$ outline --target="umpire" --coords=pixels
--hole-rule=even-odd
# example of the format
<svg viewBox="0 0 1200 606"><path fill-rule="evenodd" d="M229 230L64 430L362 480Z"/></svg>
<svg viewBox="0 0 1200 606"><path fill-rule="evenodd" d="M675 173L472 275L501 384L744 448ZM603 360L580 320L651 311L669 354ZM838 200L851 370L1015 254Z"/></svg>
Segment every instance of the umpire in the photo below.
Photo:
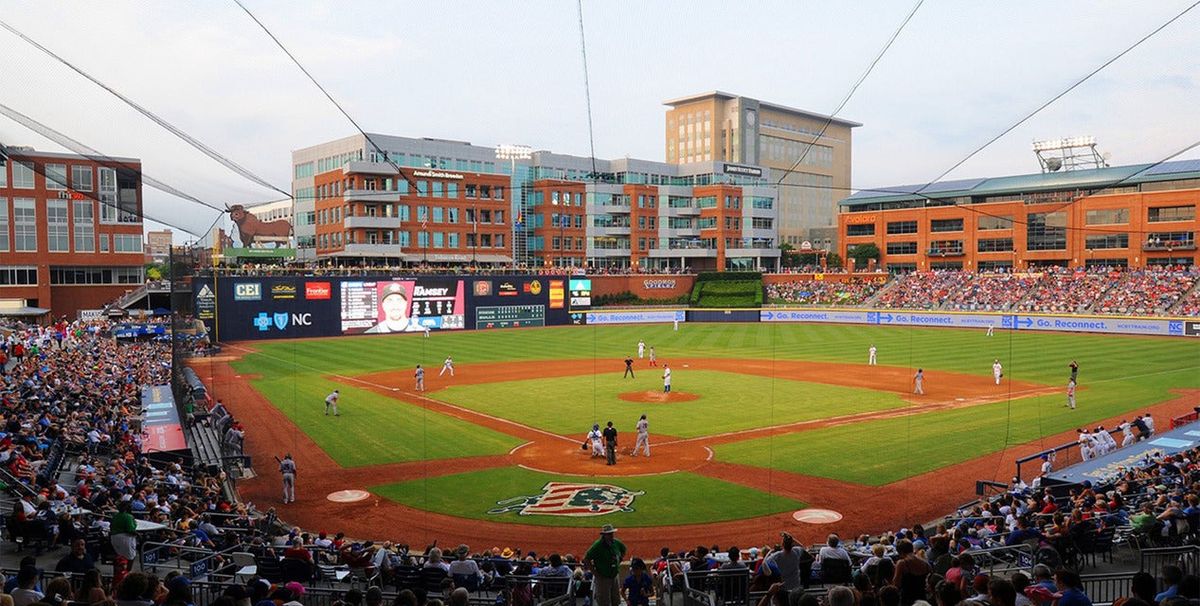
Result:
<svg viewBox="0 0 1200 606"><path fill-rule="evenodd" d="M605 443L607 461L607 465L615 465L616 461L617 439L618 433L614 426L612 421L608 421L606 427L602 433Z"/></svg>

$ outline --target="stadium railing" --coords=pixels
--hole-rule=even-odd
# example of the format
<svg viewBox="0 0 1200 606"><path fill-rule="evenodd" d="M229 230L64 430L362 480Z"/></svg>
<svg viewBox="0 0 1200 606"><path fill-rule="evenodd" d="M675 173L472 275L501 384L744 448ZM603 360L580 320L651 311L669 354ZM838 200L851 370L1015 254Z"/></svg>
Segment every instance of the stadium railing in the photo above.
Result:
<svg viewBox="0 0 1200 606"><path fill-rule="evenodd" d="M1187 574L1195 574L1200 568L1200 546L1188 545L1187 546L1150 548L1142 549L1140 553L1140 571L1156 574L1166 565L1177 565Z"/></svg>
<svg viewBox="0 0 1200 606"><path fill-rule="evenodd" d="M1084 575L1080 576L1084 593L1091 599L1094 606L1099 606L1110 604L1119 598L1129 594L1132 579L1135 572L1119 572L1113 573Z"/></svg>

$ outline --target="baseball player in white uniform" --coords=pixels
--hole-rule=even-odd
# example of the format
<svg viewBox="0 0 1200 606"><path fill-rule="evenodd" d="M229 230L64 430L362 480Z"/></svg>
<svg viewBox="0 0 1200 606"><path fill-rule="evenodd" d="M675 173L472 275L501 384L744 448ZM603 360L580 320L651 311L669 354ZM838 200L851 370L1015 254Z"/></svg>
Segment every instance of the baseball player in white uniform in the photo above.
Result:
<svg viewBox="0 0 1200 606"><path fill-rule="evenodd" d="M1087 461L1093 459L1093 451L1091 445L1091 435L1086 429L1078 429L1077 441L1079 445L1081 457L1082 461Z"/></svg>
<svg viewBox="0 0 1200 606"><path fill-rule="evenodd" d="M1137 441L1134 435L1132 424L1125 420L1123 420L1118 427L1121 429L1123 436L1121 447L1125 447Z"/></svg>
<svg viewBox="0 0 1200 606"><path fill-rule="evenodd" d="M994 380L996 385L1000 385L1003 374L1002 366L998 359L995 359L992 367Z"/></svg>
<svg viewBox="0 0 1200 606"><path fill-rule="evenodd" d="M1151 413L1147 412L1142 418L1143 421L1147 427L1148 431L1148 435L1153 435L1155 430L1154 423Z"/></svg>
<svg viewBox="0 0 1200 606"><path fill-rule="evenodd" d="M593 458L606 456L603 437L599 424L594 424L592 430L588 433L587 438L591 443L591 457Z"/></svg>
<svg viewBox="0 0 1200 606"><path fill-rule="evenodd" d="M639 340L638 345L637 343L638 357L639 359L643 359L644 357L646 346L643 340Z"/></svg>
<svg viewBox="0 0 1200 606"><path fill-rule="evenodd" d="M868 352L869 356L868 365L877 365L877 348L872 344L869 348Z"/></svg>
<svg viewBox="0 0 1200 606"><path fill-rule="evenodd" d="M325 415L328 416L332 410L333 416L339 416L338 411L338 400L340 396L339 390L335 390L326 396L325 401Z"/></svg>
<svg viewBox="0 0 1200 606"><path fill-rule="evenodd" d="M677 316L673 321L673 328L676 333L679 329L679 320Z"/></svg>
<svg viewBox="0 0 1200 606"><path fill-rule="evenodd" d="M994 332L994 326L993 324L989 324L989 325L986 332L986 336L990 337L993 336Z"/></svg>
<svg viewBox="0 0 1200 606"><path fill-rule="evenodd" d="M1075 397L1076 385L1075 378L1070 378L1067 387L1067 406L1072 410L1076 408L1076 402Z"/></svg>
<svg viewBox="0 0 1200 606"><path fill-rule="evenodd" d="M643 449L647 458L650 456L650 449L648 441L648 422L645 414L642 414L636 425L636 430L637 434L635 446L631 456L636 457L639 451Z"/></svg>
<svg viewBox="0 0 1200 606"><path fill-rule="evenodd" d="M671 371L668 364L664 364L664 369L663 380L664 384L663 391L665 393L670 393L671 389Z"/></svg>
<svg viewBox="0 0 1200 606"><path fill-rule="evenodd" d="M443 375L445 372L449 371L451 377L455 376L454 375L454 370L452 358L449 355L445 360L442 368L439 373L439 377Z"/></svg>

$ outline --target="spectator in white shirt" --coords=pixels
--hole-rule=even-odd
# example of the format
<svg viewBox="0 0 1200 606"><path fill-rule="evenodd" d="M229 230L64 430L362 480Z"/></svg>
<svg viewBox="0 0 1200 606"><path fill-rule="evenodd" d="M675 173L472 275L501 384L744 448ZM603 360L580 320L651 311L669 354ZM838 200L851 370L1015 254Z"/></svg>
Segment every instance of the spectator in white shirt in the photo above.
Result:
<svg viewBox="0 0 1200 606"><path fill-rule="evenodd" d="M819 550L817 561L822 563L827 559L836 559L850 561L850 557L848 552L844 548L840 546L840 538L835 534L829 534L827 541L827 545Z"/></svg>

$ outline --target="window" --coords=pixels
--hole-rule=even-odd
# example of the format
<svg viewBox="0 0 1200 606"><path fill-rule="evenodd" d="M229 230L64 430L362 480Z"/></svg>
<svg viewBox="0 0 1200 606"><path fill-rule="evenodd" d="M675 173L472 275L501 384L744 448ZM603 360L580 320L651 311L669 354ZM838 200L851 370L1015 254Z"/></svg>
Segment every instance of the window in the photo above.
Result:
<svg viewBox="0 0 1200 606"><path fill-rule="evenodd" d="M1148 209L1148 222L1158 222L1189 221L1194 220L1196 216L1194 204L1185 206L1156 207ZM15 180L15 165L14 167L14 182Z"/></svg>
<svg viewBox="0 0 1200 606"><path fill-rule="evenodd" d="M14 252L33 252L37 250L36 214L35 200L30 198L18 198L13 200Z"/></svg>
<svg viewBox="0 0 1200 606"><path fill-rule="evenodd" d="M143 268L139 267L61 267L57 266L50 269L50 284L55 285L73 285L110 284L138 284L144 282Z"/></svg>
<svg viewBox="0 0 1200 606"><path fill-rule="evenodd" d="M416 206L416 220L420 222L427 222L429 215L429 211L428 207L424 206Z"/></svg>
<svg viewBox="0 0 1200 606"><path fill-rule="evenodd" d="M451 182L446 184L446 198L458 198L458 182Z"/></svg>
<svg viewBox="0 0 1200 606"><path fill-rule="evenodd" d="M995 230L1012 229L1013 217L1009 215L996 216L980 215L978 219L978 230Z"/></svg>
<svg viewBox="0 0 1200 606"><path fill-rule="evenodd" d="M0 187L7 187L8 183L7 166L7 160L3 158L0 158Z"/></svg>
<svg viewBox="0 0 1200 606"><path fill-rule="evenodd" d="M1012 261L978 261L977 266L979 271L1010 271L1012 268Z"/></svg>
<svg viewBox="0 0 1200 606"><path fill-rule="evenodd" d="M847 229L846 236L871 236L875 234L875 223L868 223L866 224L855 224L847 225Z"/></svg>
<svg viewBox="0 0 1200 606"><path fill-rule="evenodd" d="M47 200L47 243L49 252L70 252L68 212L68 200Z"/></svg>
<svg viewBox="0 0 1200 606"><path fill-rule="evenodd" d="M1104 209L1090 210L1086 211L1085 220L1085 225L1128 224L1129 220L1129 209L1125 208L1119 209Z"/></svg>
<svg viewBox="0 0 1200 606"><path fill-rule="evenodd" d="M495 186L493 189L493 199L500 200L504 200L504 188L501 186Z"/></svg>
<svg viewBox="0 0 1200 606"><path fill-rule="evenodd" d="M494 237L494 246L497 248L503 248L505 239L504 234L496 234Z"/></svg>
<svg viewBox="0 0 1200 606"><path fill-rule="evenodd" d="M497 224L504 224L504 210L495 210L493 213L493 222ZM581 227L581 216L577 215L575 216L576 222L576 227Z"/></svg>
<svg viewBox="0 0 1200 606"><path fill-rule="evenodd" d="M95 252L95 245L94 209L92 201L81 201L77 200L73 202L74 222L74 252Z"/></svg>
<svg viewBox="0 0 1200 606"><path fill-rule="evenodd" d="M773 208L774 199L769 197L763 197L755 196L751 198L751 207L757 209L766 209L768 210Z"/></svg>
<svg viewBox="0 0 1200 606"><path fill-rule="evenodd" d="M459 234L456 232L447 233L447 248L459 248Z"/></svg>
<svg viewBox="0 0 1200 606"><path fill-rule="evenodd" d="M107 234L100 234L99 240L100 246L100 252L109 252L110 248L110 236Z"/></svg>
<svg viewBox="0 0 1200 606"><path fill-rule="evenodd" d="M45 172L46 189L51 190L65 190L67 186L66 164L46 164L44 168Z"/></svg>
<svg viewBox="0 0 1200 606"><path fill-rule="evenodd" d="M101 207L101 223L112 223L116 222L117 216L117 184L116 171L111 168L99 168L99 187Z"/></svg>
<svg viewBox="0 0 1200 606"><path fill-rule="evenodd" d="M1085 247L1088 249L1128 249L1129 237L1127 233L1095 235L1089 235L1085 237Z"/></svg>
<svg viewBox="0 0 1200 606"><path fill-rule="evenodd" d="M443 223L443 219L444 215L442 207L432 207L432 219L434 223Z"/></svg>
<svg viewBox="0 0 1200 606"><path fill-rule="evenodd" d="M918 228L917 221L899 221L895 222L887 222L886 232L888 235L911 234L917 233Z"/></svg>
<svg viewBox="0 0 1200 606"><path fill-rule="evenodd" d="M930 232L952 232L963 231L963 219L960 218L956 219L935 219L930 221Z"/></svg>
<svg viewBox="0 0 1200 606"><path fill-rule="evenodd" d="M445 209L446 215L446 222L452 224L458 224L458 208L454 207L450 207Z"/></svg>
<svg viewBox="0 0 1200 606"><path fill-rule="evenodd" d="M752 217L752 227L756 229L773 229L773 219L768 218Z"/></svg>
<svg viewBox="0 0 1200 606"><path fill-rule="evenodd" d="M429 233L421 230L418 234L418 246L423 248L428 247L429 243Z"/></svg>
<svg viewBox="0 0 1200 606"><path fill-rule="evenodd" d="M113 234L114 246L114 252L119 253L142 253L142 239L140 235L134 234Z"/></svg>
<svg viewBox="0 0 1200 606"><path fill-rule="evenodd" d="M1066 213L1062 211L1047 213L1027 213L1027 250L1033 251L1038 250L1066 250Z"/></svg>
<svg viewBox="0 0 1200 606"><path fill-rule="evenodd" d="M421 180L416 182L417 196L424 197L428 195L429 189L429 185L427 181Z"/></svg>
<svg viewBox="0 0 1200 606"><path fill-rule="evenodd" d="M32 189L35 187L33 162L29 162L15 161L12 165L13 178L12 183L12 188Z"/></svg>
<svg viewBox="0 0 1200 606"><path fill-rule="evenodd" d="M441 232L433 232L433 248L444 248L444 234Z"/></svg>
<svg viewBox="0 0 1200 606"><path fill-rule="evenodd" d="M929 253L932 255L957 255L963 253L963 242L960 240L934 240L929 243Z"/></svg>
<svg viewBox="0 0 1200 606"><path fill-rule="evenodd" d="M434 181L436 182L432 182L432 196L439 198L444 197L444 186L442 182L438 182Z"/></svg>
<svg viewBox="0 0 1200 606"><path fill-rule="evenodd" d="M1013 251L1013 238L995 238L993 239L980 239L977 243L977 248L978 252L996 252Z"/></svg>
<svg viewBox="0 0 1200 606"><path fill-rule="evenodd" d="M917 254L917 242L913 241L908 241L906 242L888 242L886 246L886 254L891 255L902 255Z"/></svg>
<svg viewBox="0 0 1200 606"><path fill-rule="evenodd" d="M34 285L38 284L37 273L37 268L32 266L26 267L17 266L15 267L4 267L0 266L0 286L29 285Z"/></svg>
<svg viewBox="0 0 1200 606"><path fill-rule="evenodd" d="M6 198L0 197L0 252L7 252L10 246L9 239L9 231L8 202Z"/></svg>
<svg viewBox="0 0 1200 606"><path fill-rule="evenodd" d="M468 198L477 198L477 189L476 185L472 184L465 184L465 196Z"/></svg>
<svg viewBox="0 0 1200 606"><path fill-rule="evenodd" d="M93 191L93 170L91 166L87 166L73 165L71 169L72 172L71 185L74 190L82 192L89 192Z"/></svg>

